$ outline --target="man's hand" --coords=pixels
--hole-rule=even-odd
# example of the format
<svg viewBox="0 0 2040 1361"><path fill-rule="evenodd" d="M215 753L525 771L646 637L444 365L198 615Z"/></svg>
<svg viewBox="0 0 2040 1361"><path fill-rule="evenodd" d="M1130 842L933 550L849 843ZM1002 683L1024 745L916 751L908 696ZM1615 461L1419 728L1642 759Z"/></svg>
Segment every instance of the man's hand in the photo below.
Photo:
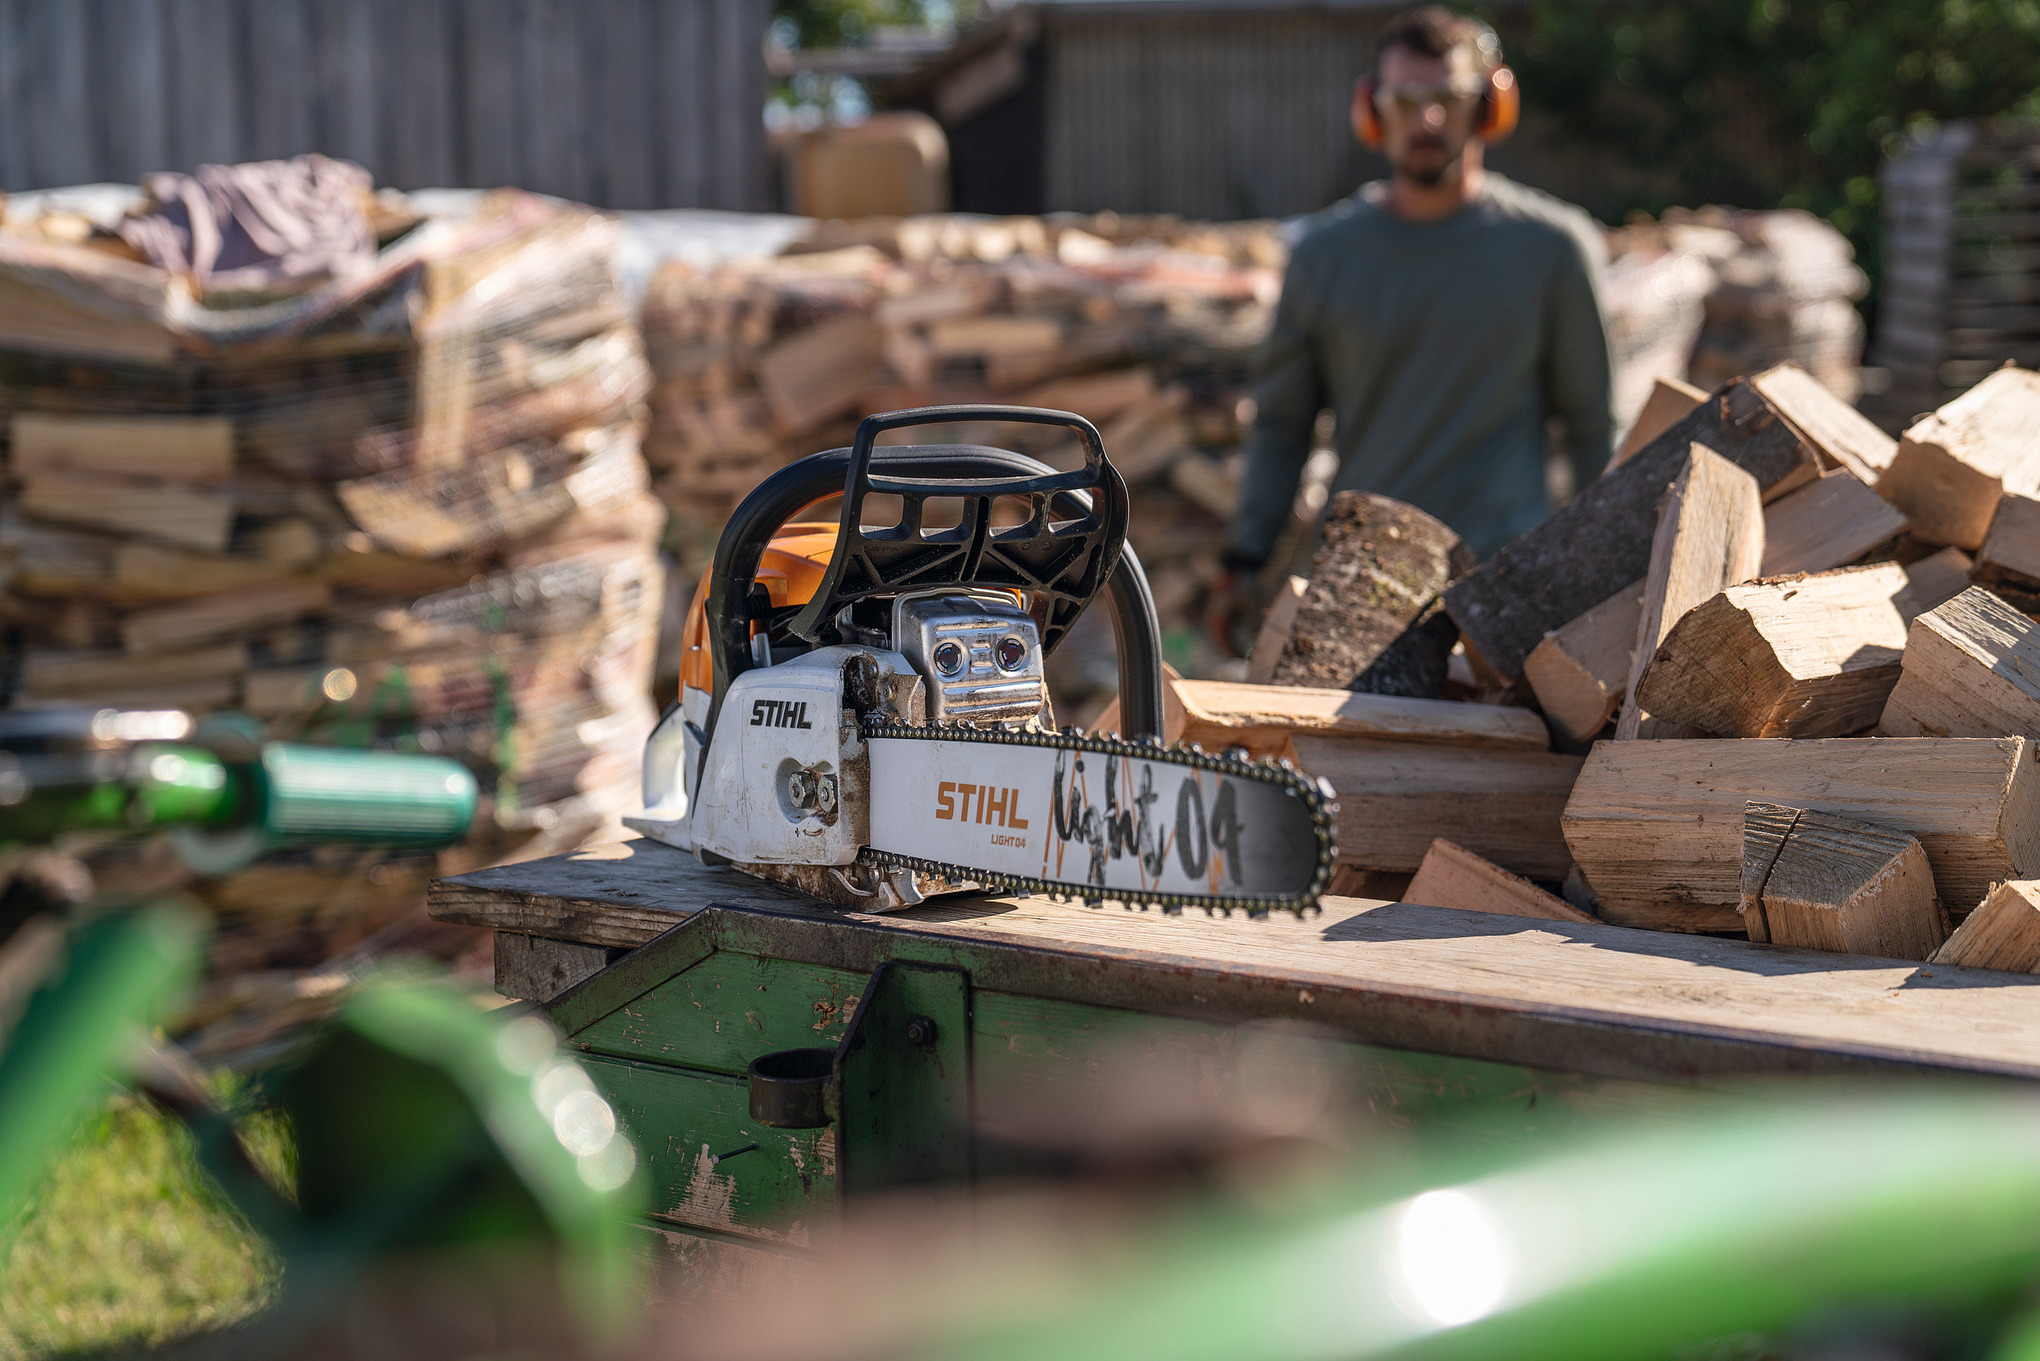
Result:
<svg viewBox="0 0 2040 1361"><path fill-rule="evenodd" d="M1227 658L1243 658L1249 655L1259 628L1265 604L1260 583L1261 565L1238 560L1228 555L1220 574L1213 582L1206 599L1205 622L1208 636L1220 653Z"/></svg>

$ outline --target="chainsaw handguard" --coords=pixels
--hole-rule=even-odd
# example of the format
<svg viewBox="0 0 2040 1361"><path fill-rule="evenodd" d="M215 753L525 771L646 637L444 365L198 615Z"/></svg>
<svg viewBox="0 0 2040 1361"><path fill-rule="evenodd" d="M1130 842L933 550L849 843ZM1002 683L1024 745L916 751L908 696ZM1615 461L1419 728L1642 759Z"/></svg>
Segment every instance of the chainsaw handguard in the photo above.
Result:
<svg viewBox="0 0 2040 1361"><path fill-rule="evenodd" d="M1124 481L1110 465L1094 426L1075 414L1020 407L928 407L865 419L852 446L818 453L783 468L752 491L734 513L718 544L707 601L713 681L707 731L712 734L731 680L751 667L751 596L763 553L779 528L819 501L844 496L837 541L821 587L786 630L811 642L826 642L840 608L865 597L951 587L1009 589L1028 593L1041 613L1043 651L1052 651L1100 591L1110 598L1116 635L1123 734L1131 738L1163 736L1160 633L1147 580L1131 547L1125 543L1129 501ZM1066 473L1014 451L979 445L874 447L877 434L904 426L961 421L1007 421L1064 426L1076 431L1085 448L1085 466ZM862 503L872 493L899 496L906 510L898 526L863 526ZM930 529L922 522L922 506L932 496L961 500L963 516L955 527ZM991 507L999 497L1023 498L1031 504L1027 523L994 529Z"/></svg>

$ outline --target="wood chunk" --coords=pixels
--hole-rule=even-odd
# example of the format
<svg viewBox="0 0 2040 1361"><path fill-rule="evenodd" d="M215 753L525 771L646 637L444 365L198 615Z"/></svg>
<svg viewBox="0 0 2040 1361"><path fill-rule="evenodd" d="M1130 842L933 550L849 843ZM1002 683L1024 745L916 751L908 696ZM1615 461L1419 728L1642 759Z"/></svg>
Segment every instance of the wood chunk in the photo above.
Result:
<svg viewBox="0 0 2040 1361"><path fill-rule="evenodd" d="M1739 933L1741 830L1745 802L1781 803L1870 821L1918 837L1932 866L1939 900L1951 906L1978 902L1993 882L2040 874L2040 760L2028 739L1845 739L1599 743L1589 755L1564 813L1564 838L1599 897L1604 921Z"/></svg>
<svg viewBox="0 0 2040 1361"><path fill-rule="evenodd" d="M1280 755L1289 737L1301 733L1532 752L1547 751L1550 741L1544 725L1531 710L1509 706L1354 693L1350 691L1180 679L1171 685L1184 717L1178 740L1197 743L1212 751L1240 745L1257 757Z"/></svg>
<svg viewBox="0 0 2040 1361"><path fill-rule="evenodd" d="M123 543L114 552L112 565L114 582L123 592L139 597L173 598L207 594L275 581L290 574L289 569L255 557L201 553L138 542Z"/></svg>
<svg viewBox="0 0 2040 1361"><path fill-rule="evenodd" d="M2040 972L2040 880L2013 880L1996 885L1930 958L1931 963L2029 973Z"/></svg>
<svg viewBox="0 0 2040 1361"><path fill-rule="evenodd" d="M1309 583L1307 578L1291 575L1277 591L1266 612L1248 658L1247 681L1257 684L1269 683L1287 644Z"/></svg>
<svg viewBox="0 0 2040 1361"><path fill-rule="evenodd" d="M1342 687L1356 692L1434 698L1440 693L1458 630L1445 613L1440 597L1449 582L1473 568L1475 558L1452 529L1416 507L1373 493L1344 490L1331 499L1310 574L1310 583L1272 678L1277 685Z"/></svg>
<svg viewBox="0 0 2040 1361"><path fill-rule="evenodd" d="M1524 674L1547 718L1564 736L1582 742L1599 733L1620 706L1634 654L1645 582L1637 581L1545 638L1526 660Z"/></svg>
<svg viewBox="0 0 2040 1361"><path fill-rule="evenodd" d="M1307 773L1330 780L1340 806L1335 833L1339 863L1373 869L1415 872L1435 838L1443 836L1515 873L1546 879L1562 879L1571 864L1560 830L1560 819L1582 758L1552 753L1482 749L1418 742L1376 741L1300 733L1292 739L1293 759Z"/></svg>
<svg viewBox="0 0 2040 1361"><path fill-rule="evenodd" d="M1765 534L1758 482L1745 471L1697 443L1665 501L1646 576L1634 652L1615 738L1674 736L1655 722L1637 700L1638 684L1663 638L1686 613L1726 587L1754 577L1761 563Z"/></svg>
<svg viewBox="0 0 2040 1361"><path fill-rule="evenodd" d="M2007 492L1999 498L1985 539L1975 558L1974 578L1977 584L1988 587L2005 586L2027 593L2040 592L2040 497Z"/></svg>
<svg viewBox="0 0 2040 1361"><path fill-rule="evenodd" d="M2040 372L2004 367L1906 430L1890 465L1879 476L1875 489L1907 514L1915 534L1927 542L1954 545L1974 552L1982 547L2002 493L2030 495L2040 491L2040 444L2032 436L2040 426Z"/></svg>
<svg viewBox="0 0 2040 1361"><path fill-rule="evenodd" d="M1739 911L1750 939L1779 945L1900 959L1925 960L1948 934L1927 858L1917 838L1882 826L1812 810L1753 801L1745 806Z"/></svg>
<svg viewBox="0 0 2040 1361"><path fill-rule="evenodd" d="M1857 561L1907 530L1905 516L1847 468L1835 470L1764 507L1765 549L1760 574L1766 577L1825 571Z"/></svg>
<svg viewBox="0 0 2040 1361"><path fill-rule="evenodd" d="M1155 394L1153 371L1144 365L1106 372L1061 377L1040 385L1017 398L1020 404L1074 412L1099 425L1128 409L1152 399Z"/></svg>
<svg viewBox="0 0 2040 1361"><path fill-rule="evenodd" d="M1515 916L1591 923L1598 920L1558 897L1441 837L1433 841L1402 900L1414 904Z"/></svg>
<svg viewBox="0 0 2040 1361"><path fill-rule="evenodd" d="M1985 589L1974 587L1912 621L1905 645L1901 675L1886 703L1879 726L1879 735L1899 737L2040 737L2040 626Z"/></svg>
<svg viewBox="0 0 2040 1361"><path fill-rule="evenodd" d="M1402 901L1414 876L1410 873L1369 870L1355 866L1341 865L1335 868L1326 890L1328 897L1359 898L1392 903Z"/></svg>
<svg viewBox="0 0 2040 1361"><path fill-rule="evenodd" d="M1972 568L1971 559L1960 549L1949 547L1906 565L1908 586L1900 601L1901 612L1909 623L1918 616L1954 598L1969 587Z"/></svg>
<svg viewBox="0 0 2040 1361"><path fill-rule="evenodd" d="M1807 443L1869 486L1895 457L1897 441L1797 365L1786 363L1753 376L1751 383Z"/></svg>
<svg viewBox="0 0 2040 1361"><path fill-rule="evenodd" d="M155 655L141 663L127 653L94 651L76 653L36 648L23 653L20 681L23 696L34 699L60 699L82 692L143 688L148 685L220 680L240 675L248 666L247 645L236 641L185 653Z"/></svg>
<svg viewBox="0 0 2040 1361"><path fill-rule="evenodd" d="M866 314L851 313L829 319L780 341L758 358L754 372L782 433L795 434L854 409L861 394L884 374L883 334L877 324Z"/></svg>
<svg viewBox="0 0 2040 1361"><path fill-rule="evenodd" d="M1690 611L1666 634L1637 688L1639 707L1663 720L1730 737L1840 737L1874 726L1898 678L1909 625L1898 604L1909 583L1905 570L1892 563L1734 585Z"/></svg>
<svg viewBox="0 0 2040 1361"><path fill-rule="evenodd" d="M1692 444L1698 441L1750 473L1766 493L1814 461L1798 435L1748 381L1736 379L1622 465L1595 480L1540 525L1508 545L1445 591L1446 606L1472 644L1507 681L1520 677L1526 659L1548 632L1553 632L1647 574L1664 488L1680 473Z"/></svg>
<svg viewBox="0 0 2040 1361"><path fill-rule="evenodd" d="M17 475L62 470L187 481L219 480L230 476L234 462L234 434L230 418L199 416L131 416L107 417L48 414L16 414L10 422L10 465Z"/></svg>
<svg viewBox="0 0 2040 1361"><path fill-rule="evenodd" d="M19 507L33 517L136 535L211 552L222 551L228 543L236 505L231 494L217 489L123 480L104 476L46 471L26 476L20 484Z"/></svg>
<svg viewBox="0 0 2040 1361"><path fill-rule="evenodd" d="M229 634L287 622L323 610L330 604L331 592L324 582L299 580L226 592L174 604L154 607L129 614L119 624L123 644L130 653L154 653L192 646Z"/></svg>
<svg viewBox="0 0 2040 1361"><path fill-rule="evenodd" d="M1677 379L1658 377L1632 425L1611 459L1610 467L1620 465L1705 401L1708 395L1704 390Z"/></svg>

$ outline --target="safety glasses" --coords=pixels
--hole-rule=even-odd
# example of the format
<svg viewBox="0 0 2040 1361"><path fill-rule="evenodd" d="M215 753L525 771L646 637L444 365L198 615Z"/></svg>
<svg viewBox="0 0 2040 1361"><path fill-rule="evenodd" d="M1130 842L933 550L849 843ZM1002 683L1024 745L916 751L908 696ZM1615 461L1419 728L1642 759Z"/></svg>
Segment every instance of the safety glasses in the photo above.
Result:
<svg viewBox="0 0 2040 1361"><path fill-rule="evenodd" d="M1470 107L1479 95L1478 85L1456 81L1448 84L1402 84L1379 87L1374 94L1377 112L1386 117L1392 114L1404 117L1417 117L1435 105L1441 107L1449 113L1461 112Z"/></svg>

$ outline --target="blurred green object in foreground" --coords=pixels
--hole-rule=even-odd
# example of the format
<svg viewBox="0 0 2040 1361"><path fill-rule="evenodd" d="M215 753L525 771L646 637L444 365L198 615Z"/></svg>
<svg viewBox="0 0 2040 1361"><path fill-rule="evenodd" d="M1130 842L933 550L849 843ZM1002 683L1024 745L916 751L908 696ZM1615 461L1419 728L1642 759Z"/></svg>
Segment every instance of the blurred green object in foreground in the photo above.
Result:
<svg viewBox="0 0 2040 1361"><path fill-rule="evenodd" d="M1837 1321L1923 1324L1932 1331L1989 1337L2040 1284L2040 1101L2029 1095L1939 1090L1733 1106L1701 1121L1611 1130L1565 1154L1540 1157L1379 1204L1328 1189L1319 1211L1278 1224L1242 1228L1237 1218L1156 1244L1133 1276L1101 1283L1090 1299L1066 1311L936 1349L946 1358L1122 1361L1148 1355L1179 1361L1315 1361L1335 1357L1591 1361L1677 1354L1736 1334L1801 1335ZM2037 1354L2031 1329L2010 1334L2003 1356Z"/></svg>

